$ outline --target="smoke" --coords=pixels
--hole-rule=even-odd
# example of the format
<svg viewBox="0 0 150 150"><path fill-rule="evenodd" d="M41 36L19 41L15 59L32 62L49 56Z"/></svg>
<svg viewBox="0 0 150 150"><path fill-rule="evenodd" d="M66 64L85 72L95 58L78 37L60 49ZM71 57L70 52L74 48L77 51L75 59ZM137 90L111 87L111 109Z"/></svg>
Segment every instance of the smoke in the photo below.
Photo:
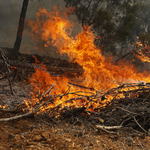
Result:
<svg viewBox="0 0 150 150"><path fill-rule="evenodd" d="M41 49L36 41L33 41L30 35L30 29L28 25L28 20L36 20L35 15L39 8L45 8L49 10L50 11L52 11L54 6L58 6L57 7L63 14L63 10L65 10L65 4L63 0L56 0L58 1L50 0L30 0L29 3L27 10L24 32L21 45L20 52L22 53L26 53L44 55L49 55L55 57L61 57L56 53L56 49L52 47L46 48L42 47L43 51L39 50ZM19 19L22 6L23 0L0 0L0 47L6 47L13 48L16 37ZM71 16L70 20L74 22L75 22L75 26L76 26L72 33L74 36L79 32L81 28L79 24L78 23L76 16ZM64 58L66 58L66 56L61 56Z"/></svg>
<svg viewBox="0 0 150 150"><path fill-rule="evenodd" d="M17 13L16 8L17 8L15 4L13 5L11 1L9 0L4 1L0 0L0 46L3 46L12 47L12 45L14 41L15 34L14 30L17 29L18 21L17 17L18 19L19 17L19 13Z"/></svg>

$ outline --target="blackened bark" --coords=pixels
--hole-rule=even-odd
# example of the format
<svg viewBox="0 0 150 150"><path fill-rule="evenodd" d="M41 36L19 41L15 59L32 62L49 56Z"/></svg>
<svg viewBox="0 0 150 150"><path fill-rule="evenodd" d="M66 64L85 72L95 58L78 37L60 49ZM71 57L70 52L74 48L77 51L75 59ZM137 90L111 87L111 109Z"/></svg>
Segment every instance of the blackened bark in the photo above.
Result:
<svg viewBox="0 0 150 150"><path fill-rule="evenodd" d="M15 55L19 53L19 51L22 39L23 32L25 19L27 9L29 0L24 0L23 3L21 12L20 16L18 29L17 34L16 40L14 46L13 50L14 48L14 51L13 51Z"/></svg>

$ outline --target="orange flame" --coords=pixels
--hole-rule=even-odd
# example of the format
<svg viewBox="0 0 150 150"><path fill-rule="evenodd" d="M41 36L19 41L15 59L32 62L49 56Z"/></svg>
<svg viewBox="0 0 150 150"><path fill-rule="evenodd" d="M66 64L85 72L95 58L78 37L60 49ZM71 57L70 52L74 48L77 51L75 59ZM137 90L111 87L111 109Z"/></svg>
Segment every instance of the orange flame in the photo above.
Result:
<svg viewBox="0 0 150 150"><path fill-rule="evenodd" d="M66 54L70 57L70 61L79 63L83 68L84 72L80 78L74 79L78 82L84 86L95 89L95 92L100 90L104 90L106 91L111 88L114 88L118 86L123 83L130 82L137 82L141 81L150 82L150 76L146 71L142 73L137 72L133 65L129 64L126 62L122 62L118 65L113 65L111 62L111 58L106 59L101 53L100 49L95 46L94 41L95 37L89 26L83 28L85 30L78 34L77 34L75 38L71 36L71 33L73 25L65 18L61 17L59 11L54 6L54 11L50 12L45 9L39 9L36 15L36 21L29 21L33 35L37 35L46 42L45 47L47 47L52 44L57 47L59 54ZM36 70L30 79L30 81L33 87L34 92L38 93L39 89L41 90L40 93L44 92L50 87L53 82L58 89L52 92L52 94L57 94L65 93L68 88L68 82L71 80L65 76L61 77L52 77L50 74L40 70ZM52 105L48 106L52 108L55 107L64 101L62 107L74 105L77 107L83 105L86 99L82 99L82 102L78 101L67 104L65 102L66 100L77 96L75 95L67 95L60 100L56 98ZM105 104L112 100L112 96L105 96L108 98L102 103ZM72 87L70 89L72 93L81 89L76 87ZM38 100L36 97L32 98L32 103L35 104ZM96 108L98 104L94 104L92 109ZM87 89L83 91L88 91Z"/></svg>
<svg viewBox="0 0 150 150"><path fill-rule="evenodd" d="M150 62L150 46L147 44L143 44L143 43L139 41L139 43L138 41L135 45L137 50L138 48L137 54L138 52L137 56L135 53L135 56L139 58L142 62Z"/></svg>

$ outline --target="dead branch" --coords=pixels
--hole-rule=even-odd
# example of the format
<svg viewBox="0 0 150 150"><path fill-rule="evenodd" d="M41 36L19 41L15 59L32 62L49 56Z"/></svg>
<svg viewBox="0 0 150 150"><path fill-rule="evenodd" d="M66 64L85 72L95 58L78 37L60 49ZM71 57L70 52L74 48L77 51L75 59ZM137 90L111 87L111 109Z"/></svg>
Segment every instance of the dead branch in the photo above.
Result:
<svg viewBox="0 0 150 150"><path fill-rule="evenodd" d="M122 128L122 126L106 126L100 125L96 125L95 128L98 129L113 130L116 130Z"/></svg>
<svg viewBox="0 0 150 150"><path fill-rule="evenodd" d="M4 122L14 120L25 117L33 115L34 113L32 110L31 112L24 114L23 114L16 116L8 118L4 118L0 119L0 122Z"/></svg>
<svg viewBox="0 0 150 150"><path fill-rule="evenodd" d="M87 87L73 83L69 82L67 83L70 84L74 86L76 86L80 88L88 89L94 91L96 89L88 87Z"/></svg>
<svg viewBox="0 0 150 150"><path fill-rule="evenodd" d="M7 62L6 60L7 58L4 53L2 49L3 48L0 48L1 56L3 60L3 62L6 67L8 71L8 74L6 70L5 73L5 74L8 80L10 89L12 95L14 95L11 82L9 76L10 71L9 66L10 66Z"/></svg>
<svg viewBox="0 0 150 150"><path fill-rule="evenodd" d="M131 114L138 115L135 113L130 111L120 107L117 107L117 108L127 112Z"/></svg>
<svg viewBox="0 0 150 150"><path fill-rule="evenodd" d="M52 86L42 95L46 97L41 98L43 99L41 100L40 101L40 102L34 106L34 108L28 113L24 113L26 114L19 115L12 117L8 118L4 118L0 119L0 122L9 121L14 120L25 117L30 116L36 113L38 112L36 111L40 110L38 109L47 103L60 96L61 95L56 96L52 98L51 97L50 95L50 99L49 99L45 102L43 104L43 102L45 99L46 98L49 96L45 96L47 92L49 92L54 85L53 83ZM3 109L1 110L7 112L11 111L12 110L7 110ZM13 110L16 111L16 109Z"/></svg>
<svg viewBox="0 0 150 150"><path fill-rule="evenodd" d="M10 66L21 68L36 69L38 69L49 73L53 75L52 71L53 72L59 72L63 73L61 72L68 73L66 72L70 73L74 73L81 74L83 73L83 70L81 69L67 68L57 67L47 66L47 68L45 69L39 66L34 64L28 63L17 61L7 60L7 62L8 62ZM0 65L3 66L3 61L4 60L0 59Z"/></svg>
<svg viewBox="0 0 150 150"><path fill-rule="evenodd" d="M52 84L50 88L44 93L43 94L43 99L45 97L48 92L50 93L48 95L52 94L51 93L51 91L50 91L54 86L54 84Z"/></svg>
<svg viewBox="0 0 150 150"><path fill-rule="evenodd" d="M10 90L12 95L14 95L14 93L12 88L12 84L9 77L9 73L8 75L6 71L5 73L9 83Z"/></svg>
<svg viewBox="0 0 150 150"><path fill-rule="evenodd" d="M138 122L135 117L133 117L138 126L146 133L148 132L138 123Z"/></svg>
<svg viewBox="0 0 150 150"><path fill-rule="evenodd" d="M41 106L42 107L45 103L46 105L46 102L42 104L40 102L38 105L33 108L34 109L29 112L30 113L21 114L23 115L18 115L13 117L0 119L0 122L2 122L14 120L25 117L30 116L36 113L37 113L37 112ZM49 101L54 99L55 97L49 100L48 99L48 103ZM56 97L57 97L57 96L56 95ZM44 100L44 99L43 98L43 100ZM40 104L41 104L41 105L40 106Z"/></svg>
<svg viewBox="0 0 150 150"><path fill-rule="evenodd" d="M115 64L122 59L129 55L133 53L132 51L130 52L129 52L126 54L117 59L113 64Z"/></svg>

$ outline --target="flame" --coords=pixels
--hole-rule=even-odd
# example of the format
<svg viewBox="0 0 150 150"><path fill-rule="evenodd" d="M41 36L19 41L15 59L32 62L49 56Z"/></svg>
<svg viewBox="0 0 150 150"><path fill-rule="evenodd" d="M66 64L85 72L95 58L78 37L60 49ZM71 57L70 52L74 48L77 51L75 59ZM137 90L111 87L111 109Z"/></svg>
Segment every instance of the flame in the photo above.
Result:
<svg viewBox="0 0 150 150"><path fill-rule="evenodd" d="M138 41L135 45L137 50L138 48L137 54L134 55L139 58L142 62L150 62L150 46L147 44L143 44L143 43L139 41L139 43Z"/></svg>
<svg viewBox="0 0 150 150"><path fill-rule="evenodd" d="M36 15L36 21L29 21L33 37L36 39L36 37L40 37L45 43L44 47L48 47L53 44L53 46L57 47L58 53L63 54L67 54L72 62L76 62L82 66L84 70L82 76L74 78L74 82L79 83L84 86L94 89L96 89L92 92L87 89L82 89L83 93L82 93L80 88L73 86L69 87L68 83L72 80L65 76L55 77L51 76L49 73L37 69L30 79L31 84L33 87L33 92L43 94L41 93L45 92L53 83L57 89L55 91L53 86L52 96L67 92L68 88L72 93L78 91L79 91L78 95L74 94L70 94L65 96L61 98L55 98L53 102L46 107L42 107L42 111L49 108L54 108L59 105L63 108L66 106L69 107L73 106L78 107L84 106L84 105L88 98L84 98L79 101L71 101L69 104L64 102L72 98L77 98L80 93L83 97L87 95L92 95L97 92L104 93L110 89L117 87L122 84L130 81L131 83L136 82L144 81L146 82L150 82L150 75L145 71L142 73L138 73L134 66L126 62L122 62L118 65L114 65L111 58L105 58L101 53L100 49L95 46L94 43L95 36L89 26L84 27L84 30L76 35L76 37L71 36L73 25L67 18L63 18L55 6L54 11L50 12L45 9L39 9ZM90 103L93 103L92 110L100 106L98 105L104 106L112 100L113 96L109 95L106 95L103 101L96 98ZM38 96L33 96L30 102L33 106L39 101ZM120 94L118 97L123 97L125 96ZM130 88L125 88L122 90L127 90ZM100 103L96 103L97 100ZM86 107L90 107L90 104L89 105Z"/></svg>

